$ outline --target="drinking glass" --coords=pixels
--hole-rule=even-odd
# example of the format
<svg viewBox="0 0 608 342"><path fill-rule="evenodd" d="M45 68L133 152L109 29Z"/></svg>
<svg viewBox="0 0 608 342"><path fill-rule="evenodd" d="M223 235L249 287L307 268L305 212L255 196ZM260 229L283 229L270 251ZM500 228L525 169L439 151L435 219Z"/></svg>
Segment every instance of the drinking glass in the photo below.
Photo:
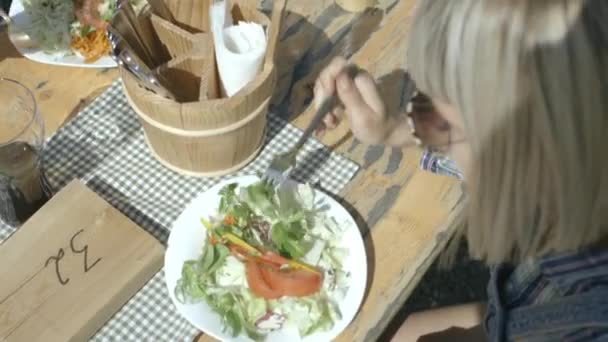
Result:
<svg viewBox="0 0 608 342"><path fill-rule="evenodd" d="M26 87L17 81L5 78L0 78L0 220L12 226L18 226L26 220L48 200L51 193L45 176L41 158L44 140L44 124L38 112L36 102L32 92Z"/></svg>

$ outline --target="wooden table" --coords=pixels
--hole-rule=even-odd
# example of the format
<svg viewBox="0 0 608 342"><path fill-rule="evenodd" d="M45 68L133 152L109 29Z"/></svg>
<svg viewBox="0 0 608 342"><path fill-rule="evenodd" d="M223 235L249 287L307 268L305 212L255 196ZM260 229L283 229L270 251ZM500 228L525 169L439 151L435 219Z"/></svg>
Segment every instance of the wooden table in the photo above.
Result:
<svg viewBox="0 0 608 342"><path fill-rule="evenodd" d="M413 290L424 273L444 246L453 228L451 223L462 213L461 189L457 182L451 179L420 171L418 167L420 152L417 148L395 149L363 145L352 139L345 126L323 137L323 142L361 165L362 169L351 183L339 194L358 221L365 237L370 268L368 288L364 303L355 320L340 337L340 341L375 341ZM337 54L344 54L376 76L387 99L389 108L396 110L403 107L404 88L408 85L402 68L405 62L406 35L415 0L380 0L375 10L362 14L346 13L330 0L288 1L279 47L279 81L273 101L272 109L291 118L298 127L304 126L312 114L308 105L312 97L312 85L319 71ZM116 70L98 70L58 67L34 63L19 56L3 34L0 38L0 76L18 79L34 90L46 124L47 134L51 134L106 88L117 76ZM262 7L271 8L271 1L262 1ZM201 341L210 340L204 336Z"/></svg>

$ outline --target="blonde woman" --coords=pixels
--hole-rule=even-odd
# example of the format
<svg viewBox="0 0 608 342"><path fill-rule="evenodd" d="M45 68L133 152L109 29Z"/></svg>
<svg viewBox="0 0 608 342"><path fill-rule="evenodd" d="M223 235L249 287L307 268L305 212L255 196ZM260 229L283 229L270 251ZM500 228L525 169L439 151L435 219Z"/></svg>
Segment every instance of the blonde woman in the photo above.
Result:
<svg viewBox="0 0 608 342"><path fill-rule="evenodd" d="M468 242L471 254L487 262L492 268L487 305L474 304L420 313L409 317L393 339L397 341L436 341L430 337L450 336L449 341L489 340L494 341L608 341L608 0L420 0L411 32L407 58L408 69L421 94L415 98L413 112L402 116L388 116L372 78L362 73L352 81L344 71L347 61L337 58L322 72L315 86L316 102L336 91L344 105L345 116L358 139L365 143L403 146L419 140L435 153L443 153L456 163L464 176L469 208L468 221L462 231ZM324 120L328 130L338 124L340 116L333 112ZM435 157L427 153L424 164ZM425 95L431 100L425 106Z"/></svg>

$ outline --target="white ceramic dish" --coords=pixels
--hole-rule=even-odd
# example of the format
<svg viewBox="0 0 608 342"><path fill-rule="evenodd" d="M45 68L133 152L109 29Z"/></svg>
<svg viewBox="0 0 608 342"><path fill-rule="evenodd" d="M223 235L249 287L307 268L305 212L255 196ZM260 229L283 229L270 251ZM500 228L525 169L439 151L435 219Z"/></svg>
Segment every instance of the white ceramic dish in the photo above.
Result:
<svg viewBox="0 0 608 342"><path fill-rule="evenodd" d="M182 266L185 261L199 258L206 235L200 221L201 217L206 217L217 214L220 197L218 193L223 186L232 183L237 183L241 186L246 186L256 182L260 179L252 175L230 179L222 182L196 197L186 208L173 225L168 242L168 246L165 256L165 279L171 299L177 308L178 312L193 325L205 333L217 339L224 341L251 341L245 334L234 337L222 331L222 324L220 316L214 312L206 303L192 304L183 304L176 300L174 292L175 286L181 275ZM351 271L351 282L348 292L343 300L339 305L342 315L342 319L336 323L332 329L326 332L313 334L301 340L295 327L289 328L285 327L268 335L265 341L331 341L348 326L356 314L362 302L367 281L367 262L366 253L362 237L352 216L335 200L323 193L317 191L315 200L320 201L329 208L328 213L340 223L344 222L349 228L345 231L341 244L349 249L349 254L344 263L345 270Z"/></svg>
<svg viewBox="0 0 608 342"><path fill-rule="evenodd" d="M36 48L23 48L17 45L17 48L22 55L27 58L34 61L47 64L67 66L91 68L112 68L117 66L110 56L105 56L93 63L85 63L83 58L74 54L70 54L65 56L55 55L46 53ZM13 24L19 30L30 23L30 19L28 15L24 10L21 0L13 0L10 10L9 15L12 18Z"/></svg>

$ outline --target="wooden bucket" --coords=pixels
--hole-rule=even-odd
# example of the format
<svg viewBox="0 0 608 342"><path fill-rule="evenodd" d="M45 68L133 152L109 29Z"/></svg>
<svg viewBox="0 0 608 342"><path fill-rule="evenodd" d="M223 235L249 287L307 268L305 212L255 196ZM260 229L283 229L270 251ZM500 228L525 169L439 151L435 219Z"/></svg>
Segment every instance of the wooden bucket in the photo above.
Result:
<svg viewBox="0 0 608 342"><path fill-rule="evenodd" d="M375 6L376 2L375 0L336 0L335 2L346 11L353 12L355 13L362 12L368 8L373 7Z"/></svg>
<svg viewBox="0 0 608 342"><path fill-rule="evenodd" d="M191 15L193 6L186 3L209 3L202 0L175 1L166 3L176 19L188 26L180 27L151 14L152 26L172 57L168 62L159 67L158 71L172 83L179 85L179 100L175 101L164 98L140 86L132 75L121 68L123 87L128 101L138 116L144 130L146 141L153 155L165 166L179 173L196 176L216 176L230 173L242 168L255 158L264 144L267 108L277 80L274 59L285 0L275 1L271 20L256 9L257 2L248 0L232 0L232 14L235 21L242 20L257 22L268 27L268 45L261 72L252 81L231 97L221 97L220 85L211 35L208 29L207 15L198 16L200 23L196 23Z"/></svg>

